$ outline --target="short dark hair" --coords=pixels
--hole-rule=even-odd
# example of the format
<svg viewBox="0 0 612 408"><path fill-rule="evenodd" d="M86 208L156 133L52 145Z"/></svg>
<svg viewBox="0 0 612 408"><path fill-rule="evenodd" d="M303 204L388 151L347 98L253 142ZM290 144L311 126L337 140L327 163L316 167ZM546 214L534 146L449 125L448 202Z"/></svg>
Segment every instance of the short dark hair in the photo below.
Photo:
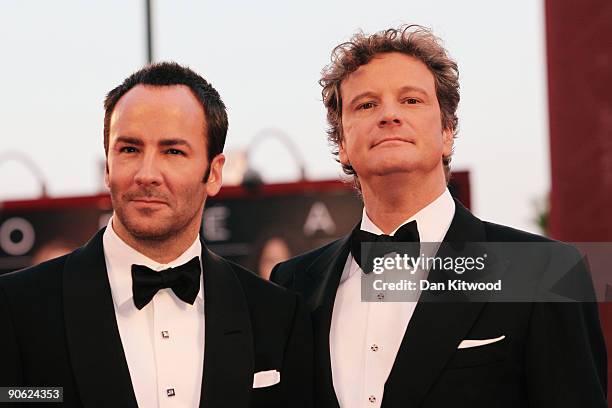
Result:
<svg viewBox="0 0 612 408"><path fill-rule="evenodd" d="M129 76L122 83L107 94L104 103L105 114L104 119L104 147L106 156L108 157L110 125L111 116L119 99L135 86L140 85L162 86L183 85L187 86L201 103L205 114L207 126L204 130L209 164L214 157L223 152L228 126L228 121L226 108L217 91L201 76L189 68L173 62L161 62L148 65Z"/></svg>
<svg viewBox="0 0 612 408"><path fill-rule="evenodd" d="M403 25L398 28L391 28L369 35L359 31L347 42L341 44L333 49L331 63L323 69L319 83L323 87L322 94L324 104L327 109L328 140L332 147L334 155L338 155L343 136L342 127L342 102L340 90L341 83L361 66L366 65L376 56L385 53L398 52L416 58L425 64L434 77L436 92L441 112L442 129L450 129L455 137L458 130L458 118L456 112L460 99L458 78L459 74L456 62L450 58L440 39L434 36L430 29L417 25ZM345 174L354 176L355 187L360 188L356 173L350 164L342 166ZM451 155L442 158L447 183L450 177L450 169Z"/></svg>

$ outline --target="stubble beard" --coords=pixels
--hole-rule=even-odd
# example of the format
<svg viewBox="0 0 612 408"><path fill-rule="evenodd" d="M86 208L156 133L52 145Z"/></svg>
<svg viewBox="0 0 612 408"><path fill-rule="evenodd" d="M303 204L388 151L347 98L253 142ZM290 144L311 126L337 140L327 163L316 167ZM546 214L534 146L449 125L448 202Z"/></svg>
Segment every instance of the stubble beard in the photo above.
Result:
<svg viewBox="0 0 612 408"><path fill-rule="evenodd" d="M199 216L199 210L192 214L184 213L174 213L167 217L163 217L155 216L155 211L149 210L140 210L142 215L150 215L150 222L147 222L144 216L141 221L137 221L130 216L123 205L124 201L120 198L113 197L113 201L114 213L128 234L136 241L144 243L158 244L178 239L181 234L193 223L195 218Z"/></svg>

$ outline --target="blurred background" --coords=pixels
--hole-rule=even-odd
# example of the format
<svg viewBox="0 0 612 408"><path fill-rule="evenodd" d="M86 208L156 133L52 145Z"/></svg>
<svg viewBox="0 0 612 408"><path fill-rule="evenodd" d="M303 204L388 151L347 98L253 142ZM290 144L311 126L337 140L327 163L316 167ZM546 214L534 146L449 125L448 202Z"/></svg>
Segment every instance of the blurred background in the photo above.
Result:
<svg viewBox="0 0 612 408"><path fill-rule="evenodd" d="M0 34L2 49L0 116L0 274L61 254L82 243L107 220L112 210L103 182L104 156L102 139L104 95L131 73L150 61L173 60L195 69L216 87L228 107L230 126L225 149L228 159L223 192L205 210L203 235L216 251L248 266L265 276L276 262L347 233L361 215L361 203L352 189L340 181L341 169L332 157L325 136L326 121L317 79L334 46L348 39L357 29L372 32L409 22L431 27L459 64L461 85L460 128L453 159L452 192L481 218L569 241L612 241L612 3L606 0L518 0L510 2L436 0L423 3L411 0L282 2L277 0L233 1L107 0L103 2L3 0L0 4ZM609 340L612 336L612 309L602 303L602 318Z"/></svg>
<svg viewBox="0 0 612 408"><path fill-rule="evenodd" d="M105 196L102 127L104 94L148 61L174 60L201 73L219 90L229 110L230 125L225 152L229 156L225 176L226 185L295 183L339 180L341 169L333 159L325 136L325 113L317 81L322 67L328 64L331 50L360 29L368 33L404 23L417 23L433 29L459 64L461 77L460 130L452 165L466 202L480 218L567 240L604 240L611 229L608 212L612 179L612 106L609 81L612 64L611 5L605 0L589 0L579 6L568 0L496 2L439 0L428 2L384 0L380 2L340 1L281 2L272 0L231 2L147 0L88 2L64 0L60 2L4 0L0 6L0 34L3 38L0 110L0 220L8 218L7 211L34 205L15 202L37 200L38 209L49 208L40 198ZM11 246L23 235L10 224L0 241ZM334 233L344 234L353 220ZM17 245L21 257L28 245Z"/></svg>
<svg viewBox="0 0 612 408"><path fill-rule="evenodd" d="M227 106L230 124L225 151L228 157L224 176L225 186L302 183L313 194L318 188L307 183L340 179L342 170L332 157L325 135L326 121L318 81L321 70L330 60L331 50L358 30L372 32L406 23L416 23L432 28L459 64L461 81L460 128L453 159L454 185L461 179L462 201L480 217L539 233L546 233L550 175L544 3L530 0L494 5L484 1L459 4L453 1L419 2L389 0L375 5L362 1L307 2L253 1L220 2L167 0L27 2L7 0L1 4L0 33L4 39L0 108L0 199L3 218L14 217L23 208L34 205L42 220L57 220L63 231L36 233L29 251L22 230L15 231L12 222L2 230L9 238L0 241L18 248L9 259L0 259L0 270L21 267L43 259L34 252L46 236L61 235L66 248L82 243L104 220L93 219L110 211L110 205L98 203L100 212L86 216L92 226L84 232L84 219L76 218L73 208L88 208L87 197L107 195L103 182L104 156L102 140L104 95L128 75L150 61L173 60L197 70L218 89ZM354 193L340 185L334 194L345 194L347 221L315 240L304 239L291 253L312 247L347 232L359 218L360 204ZM253 249L238 245L257 237L226 237L216 249L252 267ZM58 197L85 198L78 200L27 203L19 202ZM66 234L70 219L83 234ZM293 187L294 194L304 197L303 189ZM50 205L57 209L53 216L47 212ZM67 217L58 217L62 208ZM312 204L322 197L312 196Z"/></svg>
<svg viewBox="0 0 612 408"><path fill-rule="evenodd" d="M459 64L461 78L460 131L453 162L454 170L470 170L474 209L480 217L538 232L534 202L545 201L550 189L544 4L538 1L484 2L384 0L375 4L363 1L231 1L227 2L151 0L152 60L173 60L197 70L218 89L228 108L230 124L226 147L230 166L240 166L240 152L249 152L249 163L267 183L297 181L303 173L310 180L335 179L342 173L330 154L324 131L326 124L318 81L321 68L329 62L331 49L359 29L370 32L405 23L418 23L432 28ZM0 34L3 39L0 112L0 155L0 200L38 198L43 182L50 197L96 194L103 191L102 102L107 92L148 61L147 45L146 0L90 2L64 0L59 2L3 0L0 6ZM26 157L32 167L16 157L13 152Z"/></svg>

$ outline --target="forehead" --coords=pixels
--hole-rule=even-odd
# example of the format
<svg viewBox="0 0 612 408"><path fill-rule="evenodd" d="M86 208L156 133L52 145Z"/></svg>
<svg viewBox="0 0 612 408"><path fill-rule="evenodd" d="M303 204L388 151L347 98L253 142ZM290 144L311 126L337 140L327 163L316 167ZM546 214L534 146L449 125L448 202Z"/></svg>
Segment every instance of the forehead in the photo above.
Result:
<svg viewBox="0 0 612 408"><path fill-rule="evenodd" d="M188 86L184 85L156 86L139 84L122 96L117 103L111 117L111 127L128 123L152 124L159 122L174 125L182 124L187 125L195 123L199 125L205 124L204 108Z"/></svg>
<svg viewBox="0 0 612 408"><path fill-rule="evenodd" d="M350 97L363 92L379 92L388 89L397 89L405 87L416 87L424 89L426 92L435 95L435 84L433 75L426 65L417 58L398 52L377 54L369 63L361 66L355 71L347 76L342 82L340 88L343 99Z"/></svg>

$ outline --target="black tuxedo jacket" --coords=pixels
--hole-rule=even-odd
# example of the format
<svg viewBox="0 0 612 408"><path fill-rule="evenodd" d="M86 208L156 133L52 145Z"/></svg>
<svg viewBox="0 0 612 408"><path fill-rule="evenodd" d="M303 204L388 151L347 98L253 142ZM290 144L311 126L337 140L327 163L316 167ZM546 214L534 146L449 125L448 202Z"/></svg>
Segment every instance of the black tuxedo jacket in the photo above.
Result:
<svg viewBox="0 0 612 408"><path fill-rule="evenodd" d="M72 253L37 266L0 277L0 386L63 386L65 407L137 407L136 400L115 317L111 292L106 270L100 231L88 244ZM310 407L312 403L312 328L309 313L297 296L212 253L203 245L202 260L204 284L205 320L205 347L200 407ZM276 370L280 372L281 383L267 387L253 389L254 372Z"/></svg>
<svg viewBox="0 0 612 408"><path fill-rule="evenodd" d="M595 303L503 303L463 302L451 303L419 302L407 328L390 374L385 384L382 407L418 407L538 407L606 407L607 360L605 346ZM320 407L339 407L333 386L330 361L329 334L333 307L337 288L349 251L349 235L328 245L278 265L274 269L271 280L302 294L312 312L315 338L315 406ZM456 211L444 242L522 242L549 241L542 237L479 220L457 201ZM463 339L493 339L504 335L504 340L478 347L457 349ZM563 251L576 251L572 247L559 243Z"/></svg>

